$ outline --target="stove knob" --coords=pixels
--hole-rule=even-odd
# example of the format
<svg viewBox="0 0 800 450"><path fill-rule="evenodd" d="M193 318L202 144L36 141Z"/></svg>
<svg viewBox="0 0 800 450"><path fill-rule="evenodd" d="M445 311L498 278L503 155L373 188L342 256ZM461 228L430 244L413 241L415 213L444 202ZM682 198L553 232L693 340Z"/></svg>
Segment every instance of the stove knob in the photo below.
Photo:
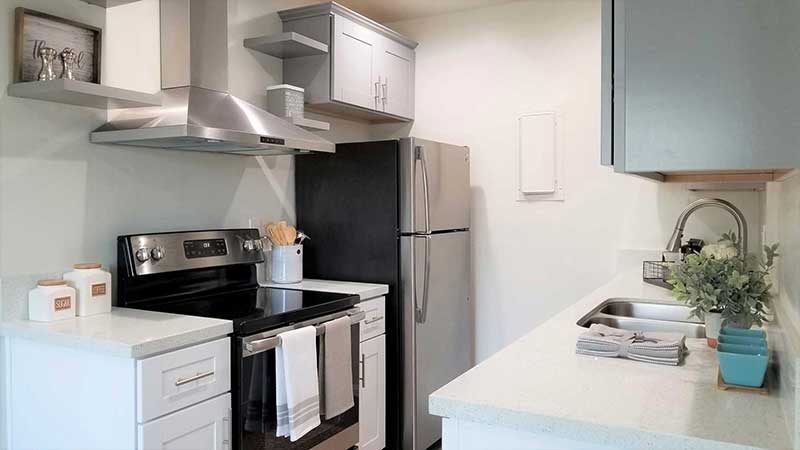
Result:
<svg viewBox="0 0 800 450"><path fill-rule="evenodd" d="M158 261L163 259L165 256L165 250L161 247L155 247L151 252L151 256L154 261Z"/></svg>
<svg viewBox="0 0 800 450"><path fill-rule="evenodd" d="M141 248L137 250L135 255L137 260L142 263L147 262L150 258L150 254L147 248Z"/></svg>
<svg viewBox="0 0 800 450"><path fill-rule="evenodd" d="M244 240L243 245L243 249L248 252L253 251L256 249L256 244L254 240Z"/></svg>

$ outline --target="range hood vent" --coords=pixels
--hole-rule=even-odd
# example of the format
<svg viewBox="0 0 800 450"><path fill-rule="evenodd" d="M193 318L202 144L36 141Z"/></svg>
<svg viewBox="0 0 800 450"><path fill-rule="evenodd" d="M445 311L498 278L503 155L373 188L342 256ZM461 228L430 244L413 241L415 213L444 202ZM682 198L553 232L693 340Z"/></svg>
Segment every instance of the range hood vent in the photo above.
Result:
<svg viewBox="0 0 800 450"><path fill-rule="evenodd" d="M162 106L119 110L112 119L91 134L91 142L99 143L171 149L258 155L300 154L314 152L335 152L334 144L313 134L228 93L227 14L227 2L223 0L161 0L161 56Z"/></svg>

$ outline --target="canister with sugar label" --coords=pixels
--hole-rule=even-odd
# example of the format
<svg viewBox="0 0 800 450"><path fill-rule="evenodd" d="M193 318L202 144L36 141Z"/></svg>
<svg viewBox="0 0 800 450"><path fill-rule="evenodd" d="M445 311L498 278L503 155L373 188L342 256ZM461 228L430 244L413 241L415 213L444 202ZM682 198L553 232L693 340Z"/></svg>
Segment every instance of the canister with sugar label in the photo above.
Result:
<svg viewBox="0 0 800 450"><path fill-rule="evenodd" d="M39 280L36 288L31 290L28 296L29 316L29 320L35 321L46 322L74 318L76 309L76 290L67 285L66 281L58 279L46 279L44 280Z"/></svg>

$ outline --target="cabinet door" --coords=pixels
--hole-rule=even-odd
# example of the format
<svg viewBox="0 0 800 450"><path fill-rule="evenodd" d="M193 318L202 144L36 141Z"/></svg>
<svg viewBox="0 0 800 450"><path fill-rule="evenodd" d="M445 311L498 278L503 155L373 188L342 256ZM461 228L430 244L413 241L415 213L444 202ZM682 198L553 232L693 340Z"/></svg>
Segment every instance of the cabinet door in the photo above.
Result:
<svg viewBox="0 0 800 450"><path fill-rule="evenodd" d="M230 420L231 397L229 393L215 398L155 420L143 425L139 425L137 450L229 450L231 437Z"/></svg>
<svg viewBox="0 0 800 450"><path fill-rule="evenodd" d="M376 44L378 37L376 33L337 14L334 18L333 37L333 58L331 63L333 68L331 99L376 111L378 106L377 85L378 80L375 71L375 62L379 51Z"/></svg>
<svg viewBox="0 0 800 450"><path fill-rule="evenodd" d="M796 50L800 37L800 2L784 0L615 0L614 5L614 164L626 172L758 169L792 168L800 165L797 143L800 139L800 88L800 53Z"/></svg>
<svg viewBox="0 0 800 450"><path fill-rule="evenodd" d="M414 66L414 51L385 38L381 50L378 66L380 79L380 109L387 113L406 118L413 118Z"/></svg>
<svg viewBox="0 0 800 450"><path fill-rule="evenodd" d="M385 403L385 334L361 343L361 380L359 398L359 450L381 450L385 448L386 441L385 430L386 426L385 421L386 414Z"/></svg>

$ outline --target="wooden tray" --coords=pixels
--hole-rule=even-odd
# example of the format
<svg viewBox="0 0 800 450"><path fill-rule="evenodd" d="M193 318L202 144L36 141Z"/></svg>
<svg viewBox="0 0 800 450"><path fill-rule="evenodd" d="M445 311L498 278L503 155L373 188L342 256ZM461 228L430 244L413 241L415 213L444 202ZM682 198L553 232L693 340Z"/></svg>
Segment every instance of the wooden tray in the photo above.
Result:
<svg viewBox="0 0 800 450"><path fill-rule="evenodd" d="M769 370L765 377L763 385L760 387L753 387L734 385L725 383L721 375L721 371L718 370L717 389L724 391L734 391L758 394L763 395L769 395L769 385L768 381L769 375Z"/></svg>

